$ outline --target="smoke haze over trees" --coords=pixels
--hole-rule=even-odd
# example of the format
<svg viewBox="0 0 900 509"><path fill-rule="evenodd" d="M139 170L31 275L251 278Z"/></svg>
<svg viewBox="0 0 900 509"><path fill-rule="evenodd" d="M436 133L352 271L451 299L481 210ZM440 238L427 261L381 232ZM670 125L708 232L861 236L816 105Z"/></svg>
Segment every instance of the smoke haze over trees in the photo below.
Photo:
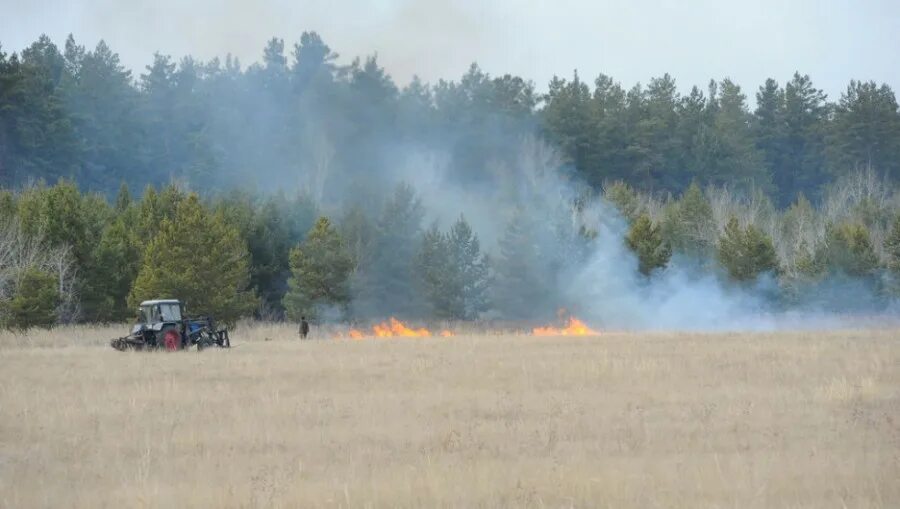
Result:
<svg viewBox="0 0 900 509"><path fill-rule="evenodd" d="M0 309L33 301L52 308L54 320L119 320L128 316L126 301L189 288L203 307L203 292L221 291L177 278L236 259L224 286L238 298L209 304L206 311L224 313L229 320L253 311L258 317L307 314L362 320L386 317L471 319L482 317L525 319L554 315L558 306L573 308L602 321L613 318L597 283L621 284L617 295L665 308L657 293L667 285L698 289L685 281L705 280L723 301L765 312L795 307L840 308L845 298L877 310L889 305L896 295L900 162L900 113L893 90L884 83L850 81L841 96L830 100L801 72L748 89L724 77L681 93L667 73L644 84L624 85L602 74L587 81L577 73L552 79L544 95L530 82L514 75L492 76L474 64L459 80L397 86L373 55L338 66L336 53L314 32L305 32L295 44L271 38L257 63L245 66L230 57L205 62L156 54L145 70L133 75L103 41L89 50L70 36L61 48L44 36L19 54L0 52L0 185L12 191L0 195L0 247L24 240L53 249L41 259L0 266ZM177 263L191 266L181 274L173 263L181 241L202 243L207 266L182 252ZM634 275L634 279L599 278L601 262ZM846 279L865 300L833 288ZM306 237L320 215L331 219L322 226ZM217 237L228 241L214 257ZM47 309L31 313L47 323Z"/></svg>
<svg viewBox="0 0 900 509"><path fill-rule="evenodd" d="M534 84L515 76L491 76L474 65L457 81L427 84L415 79L401 90L372 55L338 67L335 53L315 32L305 32L294 45L273 37L263 50L261 61L245 67L232 58L200 62L188 56L178 60L157 53L148 67L133 75L103 41L89 49L69 37L61 48L44 36L20 53L0 55L0 178L4 186L18 186L42 177L51 182L62 176L78 182L81 187L111 194L125 181L132 189L179 179L203 190L249 185L262 190L304 188L318 200L344 194L337 184L350 178L371 184L404 163L402 147L411 146L444 152L456 180L490 180L488 164L509 161L521 136L537 133L556 146L582 179L598 189L605 181L622 180L641 190L681 192L693 181L747 189L756 186L771 194L781 206L789 204L800 193L817 198L823 184L863 166L895 179L900 178L900 115L894 93L887 84L850 81L841 96L831 100L803 73L766 81L756 89L746 89L726 78L698 85L682 96L668 74L631 86L604 75L587 80L577 74L552 79L546 94L537 94ZM749 96L755 96L756 107L751 111Z"/></svg>

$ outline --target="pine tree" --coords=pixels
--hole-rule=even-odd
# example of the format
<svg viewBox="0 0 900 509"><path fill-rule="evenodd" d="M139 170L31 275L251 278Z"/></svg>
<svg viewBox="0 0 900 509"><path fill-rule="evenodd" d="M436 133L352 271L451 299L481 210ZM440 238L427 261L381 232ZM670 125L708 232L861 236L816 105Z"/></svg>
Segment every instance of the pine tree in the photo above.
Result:
<svg viewBox="0 0 900 509"><path fill-rule="evenodd" d="M798 247L798 254L795 261L795 266L798 276L802 279L809 281L814 281L819 279L826 274L828 268L826 259L820 250L811 252L802 245Z"/></svg>
<svg viewBox="0 0 900 509"><path fill-rule="evenodd" d="M185 197L185 193L174 185L169 185L158 191L152 187L147 187L138 206L137 230L139 238L148 239L155 237L163 221L167 219L173 219L180 203Z"/></svg>
<svg viewBox="0 0 900 509"><path fill-rule="evenodd" d="M633 179L641 188L670 187L678 184L678 178L675 174L680 160L680 149L676 135L677 117L677 107L680 100L674 79L668 73L660 77L651 79L646 91L636 87L629 95L629 108L632 112L630 129L631 143L628 149L634 157L632 170L635 174Z"/></svg>
<svg viewBox="0 0 900 509"><path fill-rule="evenodd" d="M717 255L719 261L733 280L740 282L751 281L756 279L763 272L778 271L778 262L774 247L770 238L751 224L745 228L741 228L736 217L732 216L726 225L723 236L719 239Z"/></svg>
<svg viewBox="0 0 900 509"><path fill-rule="evenodd" d="M29 235L41 234L51 246L68 246L72 249L78 265L83 267L89 264L91 252L98 238L100 225L92 224L89 215L94 212L90 208L74 183L61 180L58 184L48 187L42 184L31 188L20 194L18 202L18 214L22 222L22 226ZM101 209L105 214L108 206L101 202Z"/></svg>
<svg viewBox="0 0 900 509"><path fill-rule="evenodd" d="M416 267L417 277L422 288L422 292L428 302L431 314L437 317L445 319L452 318L454 313L453 304L455 294L459 294L458 279L452 272L455 268L449 259L448 244L447 240L436 224L424 232L416 261Z"/></svg>
<svg viewBox="0 0 900 509"><path fill-rule="evenodd" d="M653 224L649 216L642 213L632 224L626 238L626 242L630 249L638 256L639 264L639 271L646 276L650 275L655 268L665 268L671 256L671 248L664 240L659 225Z"/></svg>
<svg viewBox="0 0 900 509"><path fill-rule="evenodd" d="M56 309L60 302L60 296L58 291L56 278L51 274L35 269L28 269L22 275L17 285L15 294L8 304L6 304L8 317L5 325L9 328L17 330L25 330L32 327L50 328L57 320Z"/></svg>
<svg viewBox="0 0 900 509"><path fill-rule="evenodd" d="M678 124L676 128L676 134L681 153L678 185L673 191L687 188L692 179L703 176L705 168L709 166L708 155L708 147L712 129L712 124L715 113L712 98L709 98L695 85L687 96L682 97L678 105Z"/></svg>
<svg viewBox="0 0 900 509"><path fill-rule="evenodd" d="M541 244L535 240L536 226L522 209L517 209L508 224L499 242L500 252L496 267L496 281L493 287L495 307L508 319L533 319L556 308L553 280L554 274L549 274L547 253L541 251Z"/></svg>
<svg viewBox="0 0 900 509"><path fill-rule="evenodd" d="M782 203L792 198L796 193L804 189L817 190L823 181L825 163L824 142L828 109L825 104L826 96L823 91L814 87L809 76L795 73L791 81L786 84L784 92L784 117L785 136L783 143L783 158L782 165L776 178L776 190L783 198Z"/></svg>
<svg viewBox="0 0 900 509"><path fill-rule="evenodd" d="M190 313L196 315L209 315L225 323L232 324L240 317L249 314L256 306L256 300L249 288L249 258L246 244L235 227L227 223L222 213L213 215L208 212L194 193L179 202L172 218L163 219L156 235L149 240L142 265L129 296L129 305L134 309L142 300L158 298L177 298L185 302Z"/></svg>
<svg viewBox="0 0 900 509"><path fill-rule="evenodd" d="M94 260L95 249L105 226L110 220L112 213L109 205L103 197L96 195L82 195L74 183L62 180L50 188L40 184L20 194L18 202L18 215L24 231L29 235L42 237L50 247L69 249L79 274L75 292L80 296L82 319L96 320L97 306L104 297L95 290L102 285L102 279L107 276Z"/></svg>
<svg viewBox="0 0 900 509"><path fill-rule="evenodd" d="M346 308L350 300L349 277L353 266L351 257L345 250L343 239L327 217L320 217L304 241L290 251L290 263L291 277L288 281L289 289L284 298L284 305L288 318L298 321L300 317L317 318L325 306L332 306Z"/></svg>
<svg viewBox="0 0 900 509"><path fill-rule="evenodd" d="M829 143L829 165L833 174L840 175L859 167L871 167L880 173L888 174L895 178L900 178L900 117L897 100L891 88L886 83L879 86L874 82L863 82L851 81L835 108Z"/></svg>
<svg viewBox="0 0 900 509"><path fill-rule="evenodd" d="M216 201L214 208L224 214L230 223L237 227L248 244L251 260L251 286L262 300L261 312L270 317L279 318L283 311L283 298L287 289L287 281L290 275L289 251L302 240L314 225L317 215L316 205L304 195L299 195L293 199L287 199L281 192L264 199L245 192L235 191Z"/></svg>
<svg viewBox="0 0 900 509"><path fill-rule="evenodd" d="M637 220L641 212L641 205L638 199L637 193L627 184L621 181L616 181L604 188L604 198L615 206L625 219L629 221L633 221Z"/></svg>
<svg viewBox="0 0 900 509"><path fill-rule="evenodd" d="M481 253L479 240L464 217L460 216L446 235L442 233L435 226L424 233L417 261L417 269L424 293L435 316L447 319L476 319L488 306L488 291L490 283L489 262L487 256Z"/></svg>
<svg viewBox="0 0 900 509"><path fill-rule="evenodd" d="M894 220L889 233L884 243L884 247L887 258L887 266L889 273L889 288L893 294L900 297L900 213Z"/></svg>
<svg viewBox="0 0 900 509"><path fill-rule="evenodd" d="M8 59L0 51L0 148L0 184L20 185L37 178L53 181L60 177L72 178L78 176L79 144L72 128L72 118L65 104L64 86L68 79L65 61L56 46L45 34L18 55L14 55Z"/></svg>
<svg viewBox="0 0 900 509"><path fill-rule="evenodd" d="M338 57L316 32L302 32L299 44L294 45L293 55L294 59L291 69L291 78L293 86L295 92L302 93L306 92L312 82L324 80L330 80L334 65L334 60Z"/></svg>
<svg viewBox="0 0 900 509"><path fill-rule="evenodd" d="M488 291L491 283L490 268L490 261L487 256L481 253L479 239L463 216L461 215L451 228L447 240L447 245L451 271L457 282L455 286L459 292L454 294L452 318L461 319L474 319L488 309Z"/></svg>
<svg viewBox="0 0 900 509"><path fill-rule="evenodd" d="M792 175L789 169L784 167L785 153L785 93L775 80L770 78L759 89L756 95L757 106L754 115L754 135L757 148L760 152L761 159L769 174L773 176L774 185L778 192L784 193L788 186L785 179Z"/></svg>
<svg viewBox="0 0 900 509"><path fill-rule="evenodd" d="M829 226L826 236L825 260L829 269L853 277L868 277L873 276L879 265L878 259L871 241L868 229L863 224L845 223Z"/></svg>
<svg viewBox="0 0 900 509"><path fill-rule="evenodd" d="M628 129L626 114L627 108L627 94L621 85L608 76L601 74L596 78L594 91L590 101L591 127L596 130L596 135L588 137L590 144L586 151L595 167L585 167L582 171L589 183L596 187L606 180L626 179L631 176L628 166L630 159L629 149L631 134Z"/></svg>
<svg viewBox="0 0 900 509"><path fill-rule="evenodd" d="M361 317L380 318L387 316L414 317L422 312L422 303L414 283L414 267L423 213L422 204L409 185L399 184L392 197L385 205L375 227L376 234L370 256L356 270L353 286L357 294L353 303L354 313Z"/></svg>
<svg viewBox="0 0 900 509"><path fill-rule="evenodd" d="M132 203L132 198L129 190L127 185L124 181L120 186L120 188L116 197L115 205L115 209L116 213L122 213L130 207Z"/></svg>
<svg viewBox="0 0 900 509"><path fill-rule="evenodd" d="M884 245L888 260L888 268L900 276L900 215L899 213L894 220L890 232L885 240Z"/></svg>
<svg viewBox="0 0 900 509"><path fill-rule="evenodd" d="M16 200L12 192L6 190L0 189L0 225L4 221L12 218L16 213L17 206L16 204Z"/></svg>
<svg viewBox="0 0 900 509"><path fill-rule="evenodd" d="M687 255L696 259L703 259L713 252L717 233L710 203L695 181L685 192L680 200L669 205L666 210L662 226L665 240L671 245L673 250Z"/></svg>
<svg viewBox="0 0 900 509"><path fill-rule="evenodd" d="M128 294L141 266L143 241L136 236L137 210L132 207L122 211L119 216L104 229L93 255L94 263L94 273L91 278L93 286L90 293L96 295L92 320L103 322L116 322L124 320L133 315L132 308L128 306Z"/></svg>
<svg viewBox="0 0 900 509"><path fill-rule="evenodd" d="M372 262L377 236L376 227L362 209L357 205L346 211L340 222L340 232L347 252L353 261L355 274L358 269L368 267Z"/></svg>
<svg viewBox="0 0 900 509"><path fill-rule="evenodd" d="M146 136L145 121L139 110L140 92L132 86L132 74L121 63L118 57L102 39L92 51L85 52L73 42L70 56L75 61L67 61L67 65L76 70L66 91L66 104L71 114L74 131L81 142L82 177L79 182L113 193L117 184L123 180L143 186L159 179L158 168L151 168L146 164L145 153L140 149Z"/></svg>
<svg viewBox="0 0 900 509"><path fill-rule="evenodd" d="M146 134L143 142L146 147L144 163L156 173L156 180L171 178L185 178L207 186L212 175L207 174L210 165L215 165L215 158L210 151L210 142L207 135L210 113L205 100L197 93L198 67L190 57L186 57L177 65L169 56L155 53L152 64L146 67L147 73L140 76L139 85L141 92L139 103L141 118L145 123Z"/></svg>
<svg viewBox="0 0 900 509"><path fill-rule="evenodd" d="M770 177L765 170L750 129L751 117L746 105L746 97L739 86L730 80L725 78L720 84L720 92L716 99L716 111L714 119L711 143L707 146L709 166L704 170L707 182L718 184L724 184L743 189L750 189L755 187L766 188L770 183Z"/></svg>
<svg viewBox="0 0 900 509"><path fill-rule="evenodd" d="M592 148L596 123L591 119L591 93L587 84L583 82L575 71L571 82L555 76L550 82L545 106L541 113L549 136L560 148L565 157L577 167L586 169L589 183L599 185L603 179L596 173L598 169L595 160L595 153Z"/></svg>

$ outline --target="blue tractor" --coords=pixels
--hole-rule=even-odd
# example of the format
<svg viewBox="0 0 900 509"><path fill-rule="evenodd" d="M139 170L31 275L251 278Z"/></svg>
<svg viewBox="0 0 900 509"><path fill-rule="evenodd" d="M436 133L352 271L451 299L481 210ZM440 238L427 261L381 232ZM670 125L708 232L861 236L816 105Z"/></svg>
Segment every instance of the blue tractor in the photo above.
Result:
<svg viewBox="0 0 900 509"><path fill-rule="evenodd" d="M140 305L138 322L128 336L111 340L111 346L119 351L154 349L173 351L187 349L196 345L198 350L213 346L225 348L231 347L227 329L218 329L212 317L188 318L184 316L184 306L181 301L173 299L143 301Z"/></svg>

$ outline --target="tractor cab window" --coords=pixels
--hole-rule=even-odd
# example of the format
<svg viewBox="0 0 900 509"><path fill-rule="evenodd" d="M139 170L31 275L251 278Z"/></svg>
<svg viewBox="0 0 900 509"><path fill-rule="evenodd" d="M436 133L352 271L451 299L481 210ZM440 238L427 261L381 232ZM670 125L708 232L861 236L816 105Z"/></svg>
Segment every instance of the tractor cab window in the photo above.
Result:
<svg viewBox="0 0 900 509"><path fill-rule="evenodd" d="M157 306L142 306L141 309L141 319L143 323L150 324L158 322L158 311Z"/></svg>
<svg viewBox="0 0 900 509"><path fill-rule="evenodd" d="M159 309L161 321L169 322L174 321L179 321L182 319L180 305L178 304L160 304Z"/></svg>

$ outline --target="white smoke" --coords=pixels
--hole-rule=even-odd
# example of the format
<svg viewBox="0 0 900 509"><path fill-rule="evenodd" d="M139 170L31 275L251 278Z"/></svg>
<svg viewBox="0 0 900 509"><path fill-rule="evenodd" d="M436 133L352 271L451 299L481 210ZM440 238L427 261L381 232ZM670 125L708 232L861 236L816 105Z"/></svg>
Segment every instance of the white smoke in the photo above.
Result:
<svg viewBox="0 0 900 509"><path fill-rule="evenodd" d="M449 182L445 157L415 151L395 176L414 185L430 214L428 220L445 225L463 213L470 222L487 250L495 250L512 208L523 205L536 224L566 223L573 237L585 229L597 233L596 238L588 243L586 256L566 251L572 264L557 274L557 292L542 302L534 303L536 314L554 313L557 308L564 307L596 326L609 329L646 330L725 331L833 328L858 326L862 316L877 323L885 323L885 311L838 313L815 304L815 299L795 308L779 307L777 278L769 273L751 285L735 284L718 272L713 261L700 268L696 262L675 256L664 270L657 270L649 277L639 273L637 257L624 243L629 226L616 208L569 177L562 162L554 150L533 138L523 140L517 163L490 169L494 177L490 186L463 186ZM831 292L852 294L855 301L874 303L881 301L870 289L849 281L828 282ZM544 243L557 241L540 235L535 240ZM550 266L538 270L553 270Z"/></svg>
<svg viewBox="0 0 900 509"><path fill-rule="evenodd" d="M626 223L613 208L600 200L593 205L601 210L602 222L587 262L569 279L561 282L561 290L568 300L581 303L584 316L607 328L625 329L728 330L767 330L775 328L776 320L767 309L763 288L775 284L771 278L766 278L751 290L729 286L712 272L699 272L689 264L676 259L664 270L656 271L649 279L638 271L638 260L623 241L627 231Z"/></svg>

